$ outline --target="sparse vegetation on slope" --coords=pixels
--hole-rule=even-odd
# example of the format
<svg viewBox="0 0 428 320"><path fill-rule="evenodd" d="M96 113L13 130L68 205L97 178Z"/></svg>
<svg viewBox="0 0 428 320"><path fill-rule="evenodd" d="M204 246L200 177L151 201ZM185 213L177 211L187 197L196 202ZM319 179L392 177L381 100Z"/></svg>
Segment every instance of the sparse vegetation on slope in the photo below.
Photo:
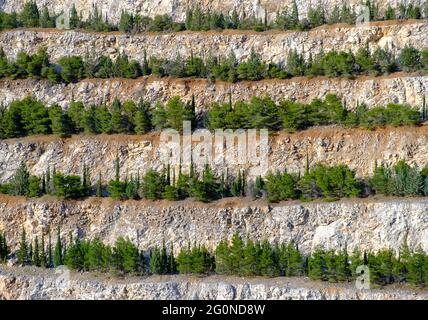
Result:
<svg viewBox="0 0 428 320"><path fill-rule="evenodd" d="M117 157L115 163L116 178L106 184L99 173L97 183L91 185L89 169L84 165L82 175L65 175L49 168L41 177L30 175L24 163L22 163L9 183L0 184L0 193L18 196L39 197L45 195L51 195L66 199L79 199L90 196L102 197L107 196L117 200L140 199L177 201L191 198L203 202L209 202L229 197L253 197L254 199L266 197L269 202L276 202L299 199L304 201L316 199L325 199L329 201L352 197L367 197L375 194L392 196L428 196L428 166L420 170L415 166L411 167L403 161L399 161L391 168L381 165L376 167L373 175L364 179L357 179L354 172L348 167L344 165L331 166L318 164L310 168L307 162L305 173L269 172L266 177L257 177L256 181L249 180L245 170L240 170L236 176L231 176L226 169L220 176L215 175L212 169L207 164L201 172L197 172L192 164L189 173L184 173L180 165L178 172L168 164L161 172L149 169L143 177L139 174L121 179L119 161Z"/></svg>
<svg viewBox="0 0 428 320"><path fill-rule="evenodd" d="M381 49L372 52L366 47L360 48L357 53L332 51L328 52L321 52L315 56L311 56L305 61L302 54L292 51L287 58L286 65L264 62L253 49L247 61L238 61L233 53L227 57L211 56L204 58L195 56L185 57L178 55L173 60L144 56L142 61L130 60L126 54L119 55L114 62L107 56L81 58L80 56L65 56L58 61L58 65L52 64L46 49L42 48L35 55L30 55L23 51L19 52L15 61L9 61L0 47L0 78L7 77L14 79L35 78L46 78L53 82L74 83L86 78L125 78L134 79L144 75L169 76L180 78L192 77L233 82L248 80L255 81L266 79L284 79L301 76L350 77L360 75L368 75L377 76L399 71L411 72L428 69L428 49L420 51L411 46L405 46L396 57L389 50Z"/></svg>

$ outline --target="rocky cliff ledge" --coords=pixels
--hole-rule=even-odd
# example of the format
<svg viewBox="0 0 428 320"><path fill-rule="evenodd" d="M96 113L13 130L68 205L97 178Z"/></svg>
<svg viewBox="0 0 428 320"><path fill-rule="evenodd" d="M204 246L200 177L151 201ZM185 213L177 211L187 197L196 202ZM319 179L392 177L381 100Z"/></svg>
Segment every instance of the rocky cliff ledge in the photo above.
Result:
<svg viewBox="0 0 428 320"><path fill-rule="evenodd" d="M248 100L255 96L269 96L276 102L286 99L302 102L309 102L316 98L323 98L329 93L333 93L341 97L349 110L354 110L358 103L366 103L369 108L375 106L391 103L406 103L418 108L422 108L424 96L428 102L428 76L424 74L412 74L396 73L390 76L372 77L358 77L353 79L320 77L312 78L295 78L287 80L268 80L262 81L230 83L219 81L212 82L207 80L197 79L181 79L149 77L143 77L135 80L117 79L91 79L68 85L62 84L54 84L46 80L0 80L0 102L6 105L15 100L31 96L49 105L58 104L64 108L68 107L71 101L82 101L85 105L100 104L104 103L111 104L116 97L123 101L130 99L136 101L142 98L154 104L159 101L164 102L175 96L179 96L183 99L189 101L195 96L198 111L207 110L212 102L222 102L229 101L230 92L233 100Z"/></svg>
<svg viewBox="0 0 428 320"><path fill-rule="evenodd" d="M89 239L96 237L112 245L119 236L129 237L140 249L146 251L156 246L161 246L164 239L168 244L173 242L176 252L187 246L189 242L206 245L211 250L224 238L230 239L234 233L238 232L255 240L267 239L271 242L286 242L293 240L306 255L319 246L334 250L346 249L350 252L356 248L369 251L375 251L387 248L398 250L406 239L411 248L420 247L428 252L428 199L353 199L330 203L321 202L305 203L284 203L273 206L248 200L226 199L210 204L203 204L189 201L177 202L162 201L158 202L137 201L117 202L110 199L92 198L80 201L63 201L46 198L36 200L2 196L0 200L0 230L4 231L12 249L16 249L20 238L21 227L25 228L29 239L47 232L49 227L54 231L59 224L64 235L72 233L74 238L78 236Z"/></svg>
<svg viewBox="0 0 428 320"><path fill-rule="evenodd" d="M197 299L206 300L267 300L401 300L428 300L428 295L427 291L416 291L406 287L399 287L370 290L357 290L353 284L332 284L317 282L312 282L303 278L249 278L245 279L233 277L212 276L203 278L199 277L177 276L156 276L140 278L132 278L124 280L113 279L87 274L83 275L72 273L69 282L61 282L53 271L47 271L28 267L24 268L9 268L0 266L0 299L14 300L88 299L119 300L193 300Z"/></svg>
<svg viewBox="0 0 428 320"><path fill-rule="evenodd" d="M355 171L358 177L363 177L372 173L376 162L380 164L392 165L400 160L404 160L421 168L428 163L428 125L417 127L389 128L371 131L363 129L315 128L292 134L281 133L270 137L269 167L273 170L287 170L291 172L304 172L306 161L307 154L310 166L320 163L332 165L345 164ZM114 164L117 154L119 154L122 175L136 175L138 171L142 174L152 168L161 170L164 164L161 158L161 148L158 134L141 136L119 135L77 136L67 139L61 139L53 136L33 137L0 141L0 183L5 182L12 177L20 163L24 161L32 174L41 175L50 167L68 174L81 174L84 163L90 169L93 183L95 183L100 172L105 182L114 178ZM219 175L225 167L220 164L214 164L213 167ZM238 166L229 168L231 172L237 172Z"/></svg>
<svg viewBox="0 0 428 320"><path fill-rule="evenodd" d="M357 27L341 25L322 27L306 32L291 32L271 31L259 33L250 31L228 30L221 32L146 33L135 35L129 35L118 33L94 33L74 31L60 31L55 29L15 30L0 32L0 42L7 56L13 59L22 49L32 54L42 47L46 47L51 57L53 62L64 56L74 55L87 56L94 56L107 55L114 59L120 54L127 54L130 58L143 61L145 49L148 57L152 56L173 59L179 54L183 57L189 57L192 51L195 56L207 57L211 55L216 56L226 56L233 52L238 60L244 60L250 56L252 49L261 56L264 61L271 61L277 63L284 63L290 50L296 50L308 58L310 54L315 55L322 50L326 52L333 50L354 52L367 44L372 51L378 48L387 48L396 53L408 44L420 49L426 48L428 41L428 23L422 20L414 21L390 21L373 23L369 26Z"/></svg>
<svg viewBox="0 0 428 320"><path fill-rule="evenodd" d="M294 0L160 0L156 1L150 0L129 0L125 1L107 0L78 0L71 3L75 3L77 10L82 13L84 18L88 17L89 13L93 11L93 6L96 5L101 12L108 17L109 21L119 21L122 10L137 14L153 17L160 14L167 14L172 16L175 21L184 21L186 16L186 9L193 8L198 5L207 10L229 13L235 9L240 15L253 16L259 19L263 19L267 16L268 20L274 20L277 13L286 8L291 8ZM51 12L60 13L71 5L65 5L63 0L35 0L40 7L47 6ZM354 8L360 4L360 0L329 0L323 2L323 7L327 12L331 12L335 5L341 6L345 2ZM0 0L0 9L8 12L21 10L25 1L13 0ZM309 7L317 5L314 1L308 0L301 0L297 2L300 18L306 17ZM376 2L382 12L389 6L397 7L397 0L377 0ZM425 0L419 0L417 4L423 4Z"/></svg>

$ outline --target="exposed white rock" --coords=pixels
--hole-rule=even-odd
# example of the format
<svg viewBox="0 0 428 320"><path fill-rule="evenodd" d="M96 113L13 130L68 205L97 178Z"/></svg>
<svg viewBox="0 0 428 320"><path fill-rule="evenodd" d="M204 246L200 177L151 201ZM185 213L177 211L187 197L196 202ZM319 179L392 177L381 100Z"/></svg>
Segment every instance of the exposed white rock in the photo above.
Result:
<svg viewBox="0 0 428 320"><path fill-rule="evenodd" d="M197 299L206 300L338 300L428 300L428 292L404 287L400 288L394 288L363 290L356 289L353 283L345 284L333 284L317 282L312 282L306 279L292 278L245 278L212 276L203 278L199 277L177 276L158 276L124 279L126 280L107 279L72 273L68 282L62 283L58 281L58 276L52 271L30 268L22 268L24 269L0 267L0 299L13 300L63 300L72 299L85 300L89 299L118 300L193 300Z"/></svg>

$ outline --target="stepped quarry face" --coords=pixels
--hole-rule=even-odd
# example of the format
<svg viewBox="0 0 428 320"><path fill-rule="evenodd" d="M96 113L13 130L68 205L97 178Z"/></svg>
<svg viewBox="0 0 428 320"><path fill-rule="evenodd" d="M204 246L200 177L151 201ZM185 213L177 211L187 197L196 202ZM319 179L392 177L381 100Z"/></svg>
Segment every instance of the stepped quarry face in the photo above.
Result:
<svg viewBox="0 0 428 320"><path fill-rule="evenodd" d="M129 238L147 259L152 248L173 245L176 255L190 243L205 245L212 253L220 241L238 234L256 241L268 240L272 244L293 241L305 256L317 249L377 252L389 248L397 255L405 242L412 251L420 248L428 253L428 197L386 197L378 195L368 197L309 201L286 201L275 204L251 197L227 198L209 203L201 203L192 198L181 201L116 201L109 197L89 197L77 200L68 200L48 195L37 198L0 195L0 232L4 232L13 253L18 249L22 227L30 240L60 227L62 234L83 239L98 239L112 246L119 237ZM388 49L397 59L401 50L409 45L420 50L428 48L428 21L422 19L373 22L360 26L342 24L322 26L306 32L272 30L261 32L238 30L195 32L191 31L129 34L118 32L91 32L83 30L33 29L0 30L0 45L9 59L14 60L21 51L33 54L46 47L52 63L57 65L61 58L74 55L95 59L103 55L114 59L123 54L141 63L145 56L166 59L186 58L192 55L205 58L212 56L225 57L234 54L239 62L247 60L253 50L264 61L286 66L290 52L295 51L307 59L321 52L350 51L354 53L366 46L373 52L377 49ZM308 103L317 98L323 99L329 94L336 94L350 112L363 102L369 109L393 103L407 104L426 113L428 97L428 74L426 70L417 72L398 72L381 76L329 77L301 77L230 83L205 79L146 76L135 79L87 79L74 83L54 83L44 79L0 79L0 107L7 107L11 102L31 96L49 106L58 105L65 111L73 101L80 101L87 105L110 105L117 97L120 101L144 99L153 106L177 96L187 102L194 98L200 121L214 102L236 101L268 96L277 103L286 100ZM127 277L119 279L112 276L73 272L68 290L59 289L52 270L17 266L16 254L7 264L0 265L0 299L317 299L428 299L427 290L417 290L406 284L395 284L379 290L357 290L353 283L310 282L307 278L242 278L213 275L204 278L179 275ZM380 164L390 167L402 160L420 170L428 164L428 126L423 122L416 126L386 127L370 130L334 126L313 128L293 133L277 132L269 136L268 167L270 171L301 173L317 164L349 166L358 179L367 179ZM89 180L94 187L101 174L103 186L116 177L115 162L118 158L121 177L133 177L147 173L151 168L161 172L165 165L163 155L166 145L161 142L159 131L143 135L76 135L66 138L49 135L0 140L0 185L9 182L22 162L31 175L42 176L49 168L68 175L81 175L84 167L89 171ZM67 3L68 9L73 2L84 19L96 6L110 22L118 23L122 10L150 17L167 13L175 22L184 22L187 10L199 5L205 10L229 13L235 10L242 16L274 21L278 13L292 6L294 0L123 0L76 0ZM228 167L232 176L245 169L249 184L253 188L256 175L251 174L252 164L241 164ZM51 13L64 11L64 0L36 0L39 7L47 6ZM26 1L0 0L0 12L20 11ZM312 0L297 1L300 19L306 19ZM378 0L381 13L390 5L397 8L398 0ZM323 6L329 12L344 1L329 0ZM213 163L213 172L219 176L225 171L224 163ZM357 8L361 0L348 0L350 8Z"/></svg>

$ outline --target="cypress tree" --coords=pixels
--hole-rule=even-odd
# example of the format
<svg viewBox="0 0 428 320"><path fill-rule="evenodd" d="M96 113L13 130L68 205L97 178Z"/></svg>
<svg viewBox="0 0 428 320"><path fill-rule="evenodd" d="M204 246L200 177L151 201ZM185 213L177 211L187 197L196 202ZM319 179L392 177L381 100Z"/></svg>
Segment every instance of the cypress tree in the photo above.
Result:
<svg viewBox="0 0 428 320"><path fill-rule="evenodd" d="M47 255L48 253L47 262L47 267L52 268L54 264L53 263L53 253L52 249L51 234L50 230L49 229L48 242L48 250Z"/></svg>
<svg viewBox="0 0 428 320"><path fill-rule="evenodd" d="M57 233L57 237L56 244L54 249L54 253L53 262L55 267L57 267L61 265L63 265L63 247L61 239L61 234L60 227L58 227Z"/></svg>
<svg viewBox="0 0 428 320"><path fill-rule="evenodd" d="M120 169L119 156L117 153L115 161L115 181L118 182L120 181Z"/></svg>
<svg viewBox="0 0 428 320"><path fill-rule="evenodd" d="M42 234L40 248L39 250L40 254L40 259L39 257L41 267L47 268L46 267L48 266L47 263L46 251L44 237Z"/></svg>
<svg viewBox="0 0 428 320"><path fill-rule="evenodd" d="M102 186L102 179L101 172L99 172L98 181L97 180L96 195L98 197L102 197L103 193Z"/></svg>
<svg viewBox="0 0 428 320"><path fill-rule="evenodd" d="M26 237L26 232L24 228L22 226L20 245L19 243L19 248L17 254L18 262L20 265L24 265L28 263L28 259L29 255L27 242Z"/></svg>
<svg viewBox="0 0 428 320"><path fill-rule="evenodd" d="M7 259L9 254L9 247L8 249L6 234L4 233L2 234L0 234L0 262L6 262Z"/></svg>
<svg viewBox="0 0 428 320"><path fill-rule="evenodd" d="M161 259L161 273L163 274L167 274L168 272L168 257L165 242L163 239L161 254L160 261Z"/></svg>
<svg viewBox="0 0 428 320"><path fill-rule="evenodd" d="M176 269L176 261L174 255L174 253L173 242L171 241L170 253L168 257L168 273L175 274L177 270Z"/></svg>
<svg viewBox="0 0 428 320"><path fill-rule="evenodd" d="M80 21L76 8L74 2L70 12L69 22L70 26L71 29L75 29L79 27Z"/></svg>
<svg viewBox="0 0 428 320"><path fill-rule="evenodd" d="M34 244L32 254L32 264L35 266L39 267L41 266L40 259L40 253L39 248L40 250L38 239L38 238L36 235L34 242Z"/></svg>

